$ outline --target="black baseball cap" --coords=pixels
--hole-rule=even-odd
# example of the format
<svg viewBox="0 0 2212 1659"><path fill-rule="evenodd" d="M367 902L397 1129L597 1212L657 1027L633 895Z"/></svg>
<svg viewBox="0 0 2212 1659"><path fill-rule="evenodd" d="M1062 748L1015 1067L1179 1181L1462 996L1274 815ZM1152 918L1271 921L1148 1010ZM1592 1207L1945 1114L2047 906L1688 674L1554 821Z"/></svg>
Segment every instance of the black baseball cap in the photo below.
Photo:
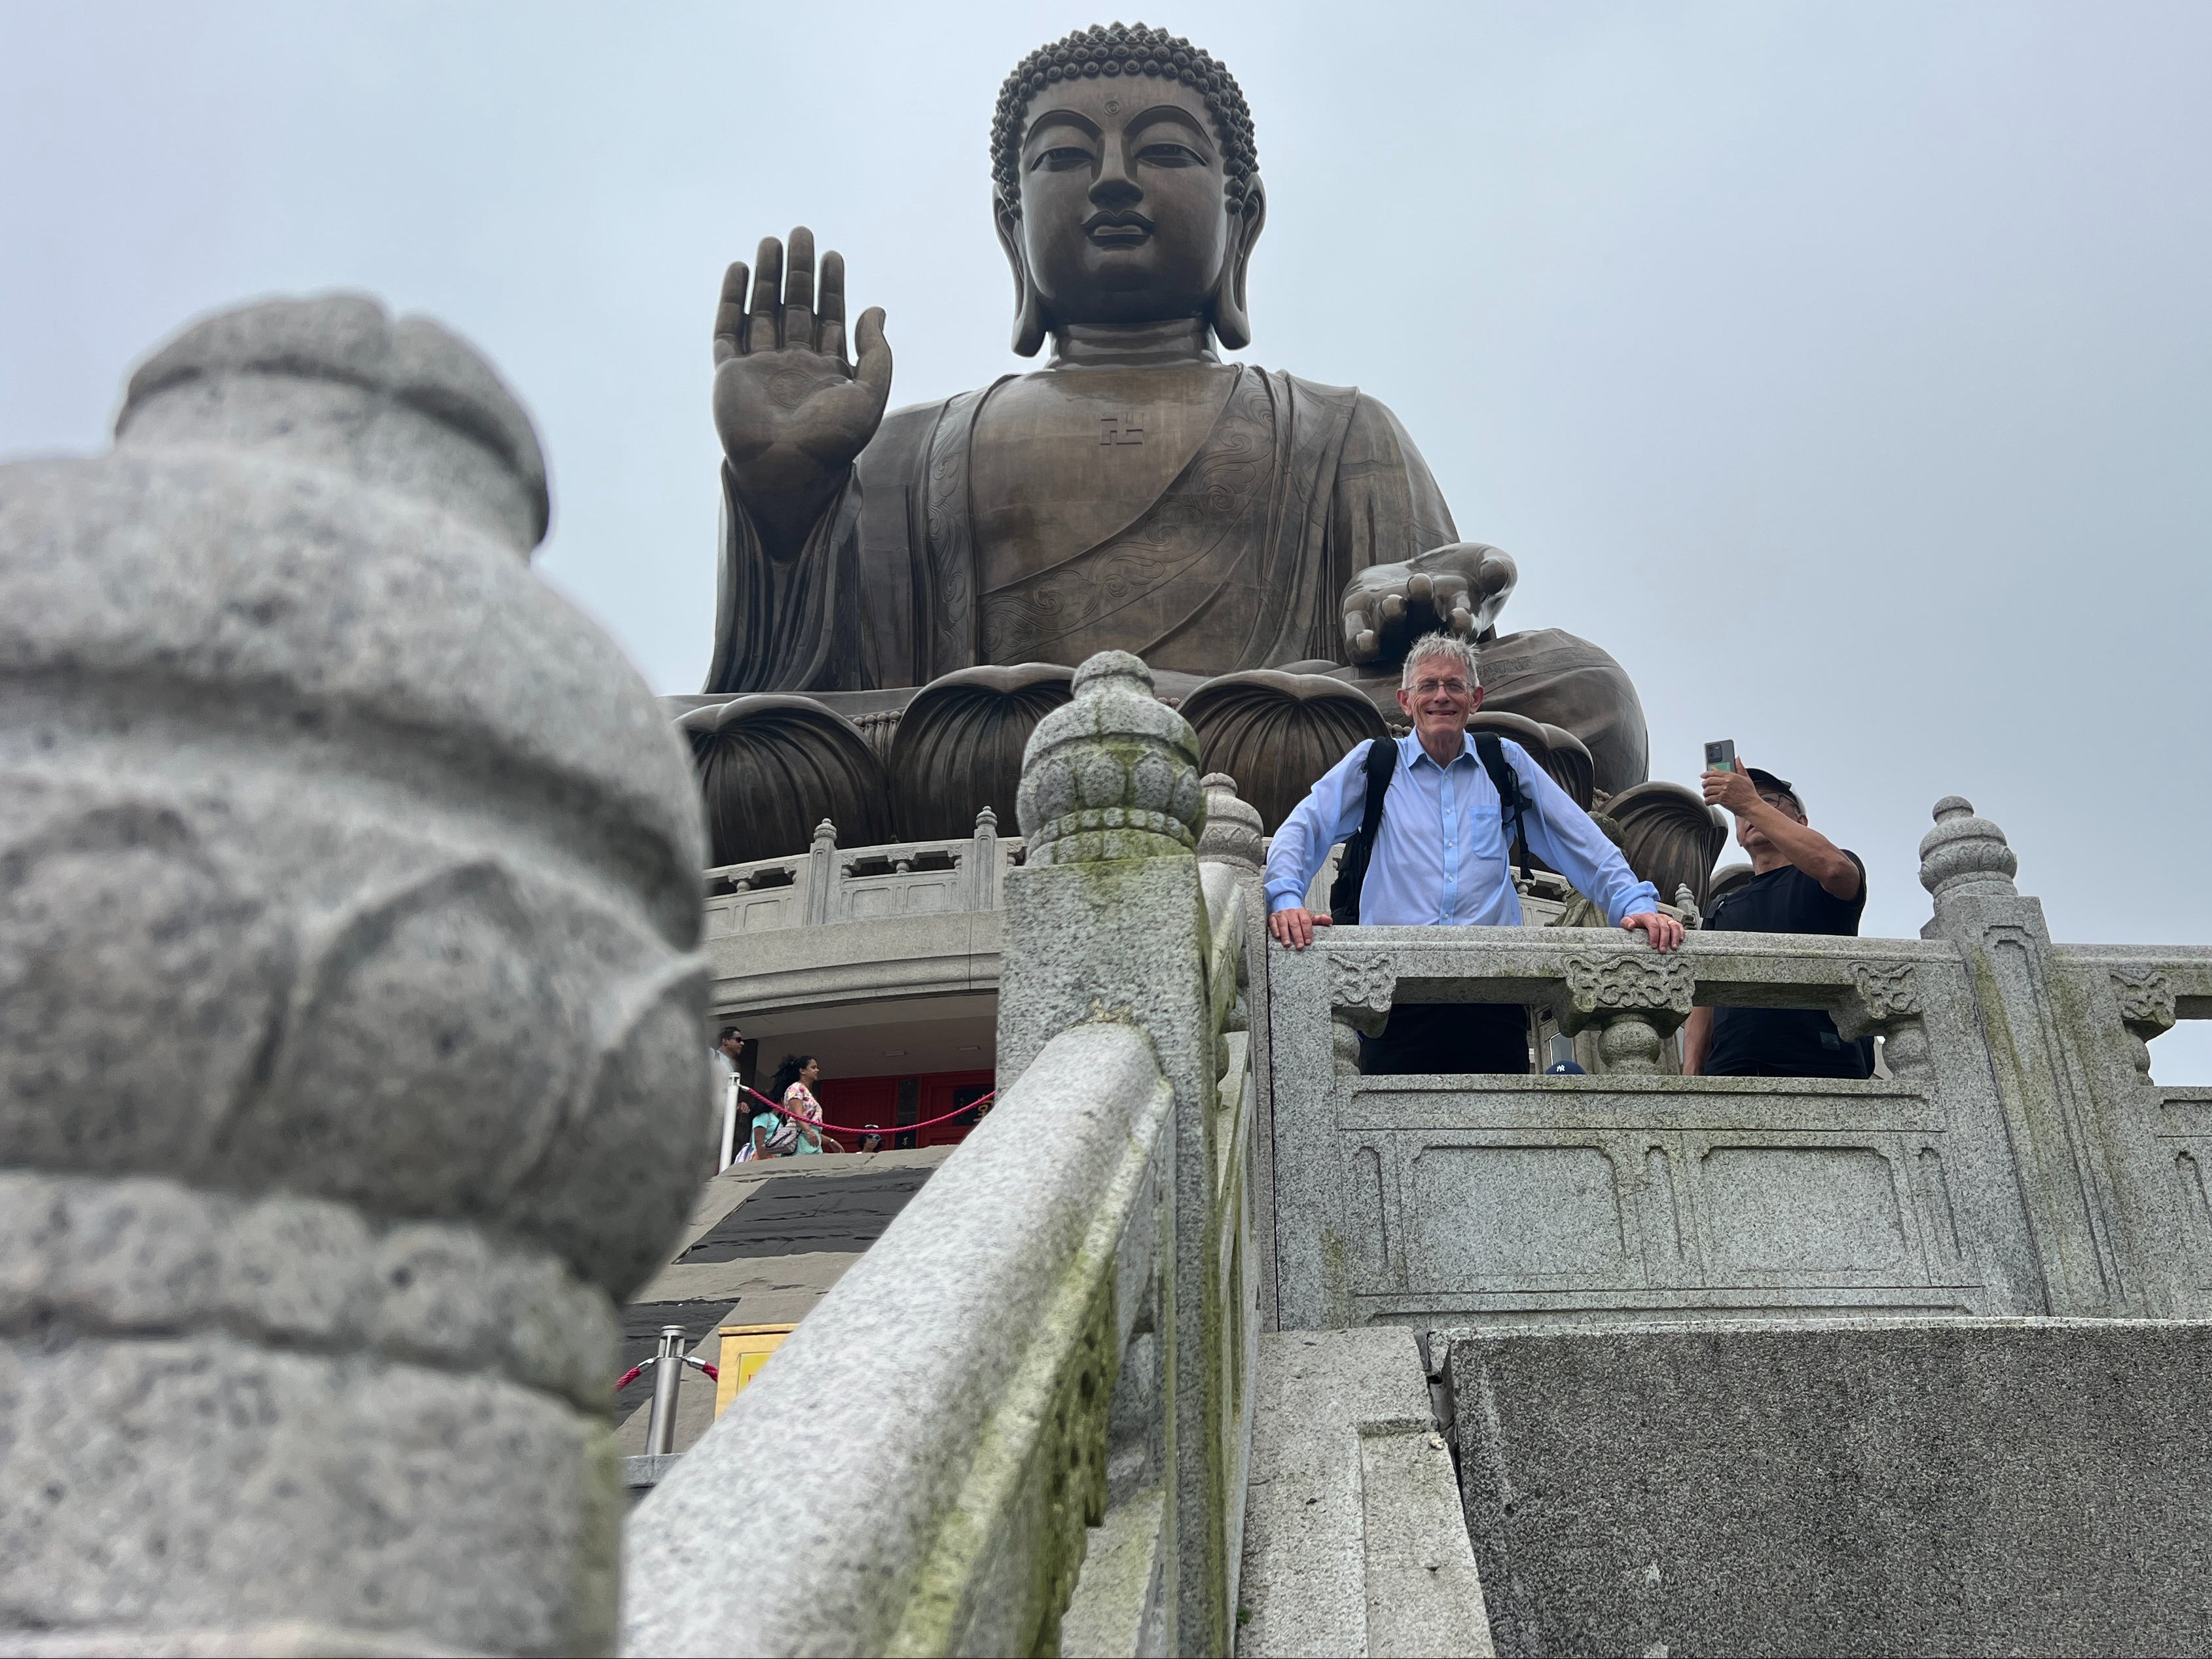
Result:
<svg viewBox="0 0 2212 1659"><path fill-rule="evenodd" d="M1802 810L1802 802L1793 784L1766 770L1756 767L1746 767L1746 775L1760 791L1781 794L1796 802Z"/></svg>

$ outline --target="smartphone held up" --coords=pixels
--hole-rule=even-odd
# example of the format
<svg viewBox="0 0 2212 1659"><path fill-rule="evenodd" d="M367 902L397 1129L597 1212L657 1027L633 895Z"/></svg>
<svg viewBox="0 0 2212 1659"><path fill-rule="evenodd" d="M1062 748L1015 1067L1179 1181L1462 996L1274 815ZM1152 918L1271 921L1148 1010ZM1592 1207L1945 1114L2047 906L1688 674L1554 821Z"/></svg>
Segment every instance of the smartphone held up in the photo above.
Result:
<svg viewBox="0 0 2212 1659"><path fill-rule="evenodd" d="M1720 740L1708 742L1704 745L1705 770L1733 772L1737 770L1736 759L1736 747L1733 740Z"/></svg>

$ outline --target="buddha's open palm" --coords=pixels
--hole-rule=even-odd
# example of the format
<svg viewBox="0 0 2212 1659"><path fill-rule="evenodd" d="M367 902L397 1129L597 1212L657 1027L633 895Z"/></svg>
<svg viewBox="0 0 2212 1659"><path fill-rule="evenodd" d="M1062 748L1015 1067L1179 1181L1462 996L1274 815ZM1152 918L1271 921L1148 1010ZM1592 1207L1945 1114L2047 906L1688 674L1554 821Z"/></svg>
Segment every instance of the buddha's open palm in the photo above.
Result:
<svg viewBox="0 0 2212 1659"><path fill-rule="evenodd" d="M765 533L803 537L881 421L892 376L892 357L884 335L882 308L870 308L860 317L854 336L858 360L848 362L843 260L834 250L823 256L817 297L813 237L803 226L792 231L787 249L774 237L763 239L752 273L741 260L728 268L715 320L713 415L742 499Z"/></svg>
<svg viewBox="0 0 2212 1659"><path fill-rule="evenodd" d="M1517 579L1517 569L1509 554L1483 543L1457 542L1426 551L1405 562L1372 566L1356 573L1340 600L1346 649L1352 663L1397 660L1419 635L1447 630L1464 639L1475 639L1490 629Z"/></svg>

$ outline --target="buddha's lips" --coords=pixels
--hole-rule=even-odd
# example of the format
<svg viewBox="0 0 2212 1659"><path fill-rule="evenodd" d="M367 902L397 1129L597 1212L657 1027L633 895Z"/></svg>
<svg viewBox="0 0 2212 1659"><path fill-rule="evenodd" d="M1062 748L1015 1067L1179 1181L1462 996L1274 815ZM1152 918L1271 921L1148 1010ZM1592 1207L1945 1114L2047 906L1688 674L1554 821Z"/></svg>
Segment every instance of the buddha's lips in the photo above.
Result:
<svg viewBox="0 0 2212 1659"><path fill-rule="evenodd" d="M1086 220L1084 228L1087 236L1096 243L1133 245L1148 238L1155 230L1154 223L1141 214L1127 211L1114 212L1100 211Z"/></svg>

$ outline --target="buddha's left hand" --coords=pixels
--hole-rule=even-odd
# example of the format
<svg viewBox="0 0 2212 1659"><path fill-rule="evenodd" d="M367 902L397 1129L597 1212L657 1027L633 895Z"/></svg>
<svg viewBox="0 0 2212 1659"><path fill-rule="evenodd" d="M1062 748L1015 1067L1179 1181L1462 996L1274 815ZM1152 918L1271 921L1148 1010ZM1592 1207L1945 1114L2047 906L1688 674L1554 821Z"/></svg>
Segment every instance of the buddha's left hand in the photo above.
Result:
<svg viewBox="0 0 2212 1659"><path fill-rule="evenodd" d="M1430 550L1402 563L1376 565L1357 573L1345 589L1340 602L1346 654L1352 663L1397 660L1419 636L1443 629L1471 639L1489 630L1517 579L1517 569L1509 554L1486 544L1462 542Z"/></svg>

